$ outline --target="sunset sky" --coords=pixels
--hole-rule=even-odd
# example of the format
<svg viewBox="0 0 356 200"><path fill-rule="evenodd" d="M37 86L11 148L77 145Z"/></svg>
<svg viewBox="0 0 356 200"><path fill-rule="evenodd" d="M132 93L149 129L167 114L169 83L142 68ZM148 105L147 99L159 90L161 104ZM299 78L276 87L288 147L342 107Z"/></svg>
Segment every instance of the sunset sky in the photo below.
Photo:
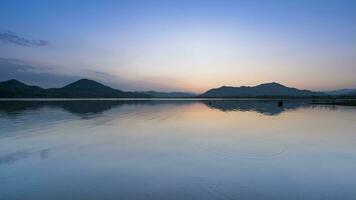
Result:
<svg viewBox="0 0 356 200"><path fill-rule="evenodd" d="M247 85L251 86L266 82L278 82L284 85L313 90L330 90L344 88L356 88L356 1L330 0L262 0L258 1L220 0L150 0L142 1L130 0L124 1L60 0L56 1L14 0L0 0L0 81L15 78L27 83L40 85L44 87L59 87L79 78L91 78L124 90L140 90L183 91L202 92L210 88L226 85L235 86Z"/></svg>

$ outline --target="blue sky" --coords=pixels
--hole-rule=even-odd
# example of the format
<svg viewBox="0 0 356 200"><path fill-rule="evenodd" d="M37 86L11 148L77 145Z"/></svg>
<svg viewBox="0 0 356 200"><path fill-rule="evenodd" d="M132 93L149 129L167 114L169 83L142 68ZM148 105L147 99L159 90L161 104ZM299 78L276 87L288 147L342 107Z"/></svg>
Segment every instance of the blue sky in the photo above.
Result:
<svg viewBox="0 0 356 200"><path fill-rule="evenodd" d="M275 0L255 1L194 0L188 1L183 0L171 1L167 0L135 1L78 1L28 1L0 0L0 74L0 79L18 78L23 81L48 87L60 86L81 77L92 78L125 90L179 90L201 92L212 87L218 87L222 85L254 85L265 82L279 82L286 85L313 90L324 90L356 87L356 1L301 1L279 1Z"/></svg>

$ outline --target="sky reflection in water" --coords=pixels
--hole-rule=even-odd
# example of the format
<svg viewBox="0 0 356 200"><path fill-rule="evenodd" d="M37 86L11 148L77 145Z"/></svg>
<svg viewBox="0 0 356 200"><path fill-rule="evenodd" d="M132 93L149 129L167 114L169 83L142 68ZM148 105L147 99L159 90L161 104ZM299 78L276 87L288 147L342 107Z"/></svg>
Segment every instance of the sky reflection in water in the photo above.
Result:
<svg viewBox="0 0 356 200"><path fill-rule="evenodd" d="M261 100L257 101L246 100L232 101L174 101L50 101L0 102L0 194L3 199L119 199L354 199L356 195L354 177L356 177L356 108L336 106L318 106L301 101L287 101L283 108L278 107L276 101Z"/></svg>

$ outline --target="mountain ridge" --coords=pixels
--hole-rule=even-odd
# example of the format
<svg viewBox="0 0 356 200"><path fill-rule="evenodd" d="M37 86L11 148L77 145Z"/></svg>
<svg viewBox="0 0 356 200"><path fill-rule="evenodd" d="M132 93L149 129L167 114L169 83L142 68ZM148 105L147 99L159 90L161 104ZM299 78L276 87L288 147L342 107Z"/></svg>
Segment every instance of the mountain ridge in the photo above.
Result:
<svg viewBox="0 0 356 200"><path fill-rule="evenodd" d="M284 85L274 82L265 83L254 86L242 86L238 87L228 86L223 86L218 88L214 88L207 91L200 95L199 97L206 97L210 98L219 97L258 97L279 96L290 96L294 97L299 96L303 97L312 96L321 96L326 94L319 92L314 92L307 90L301 90L296 88L284 86Z"/></svg>
<svg viewBox="0 0 356 200"><path fill-rule="evenodd" d="M346 95L355 95L356 93L356 89L347 88L343 89L342 89L330 91L323 92L329 95L339 96Z"/></svg>
<svg viewBox="0 0 356 200"><path fill-rule="evenodd" d="M156 98L186 98L199 96L197 94L189 92L162 92L150 90L151 91L148 91L142 92Z"/></svg>
<svg viewBox="0 0 356 200"><path fill-rule="evenodd" d="M336 97L339 95L331 95L327 93L319 92L315 92L308 90L303 90L291 87L288 87L276 82L265 83L254 86L242 86L238 87L228 86L222 86L218 88L214 88L207 91L200 95L188 92L168 92L150 91L136 92L124 91L107 86L94 80L87 79L83 78L59 88L51 88L45 89L38 86L28 85L15 79L11 79L6 81L0 82L0 98L254 98L277 97ZM354 90L350 90L351 92L343 96L348 97L352 97L356 96L356 92Z"/></svg>
<svg viewBox="0 0 356 200"><path fill-rule="evenodd" d="M72 83L68 84L63 87L59 88L54 88L44 89L40 87L36 86L30 86L23 83L15 79L11 79L7 81L0 82L0 97L3 98L148 98L152 97L144 93L134 92L126 92L109 87L93 80L85 79L81 79Z"/></svg>

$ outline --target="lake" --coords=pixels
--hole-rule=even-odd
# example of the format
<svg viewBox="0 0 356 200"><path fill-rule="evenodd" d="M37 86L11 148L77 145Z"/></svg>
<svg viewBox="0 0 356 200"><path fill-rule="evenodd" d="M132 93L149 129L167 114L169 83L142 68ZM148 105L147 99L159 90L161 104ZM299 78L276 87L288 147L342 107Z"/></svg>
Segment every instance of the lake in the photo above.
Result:
<svg viewBox="0 0 356 200"><path fill-rule="evenodd" d="M178 200L215 199L289 199L356 199L356 107L320 105L314 105L309 102L296 100L285 101L283 107L279 107L276 101L271 100L86 100L69 101L65 100L54 100L50 101L0 101L0 200L60 200L71 199L75 200L160 199Z"/></svg>

